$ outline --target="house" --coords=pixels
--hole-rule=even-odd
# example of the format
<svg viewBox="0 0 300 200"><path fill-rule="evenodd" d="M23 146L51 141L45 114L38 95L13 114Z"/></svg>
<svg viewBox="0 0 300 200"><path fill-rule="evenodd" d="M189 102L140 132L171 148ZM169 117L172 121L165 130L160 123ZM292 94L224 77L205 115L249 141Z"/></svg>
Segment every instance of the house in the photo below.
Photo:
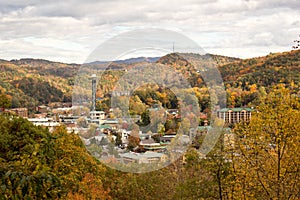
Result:
<svg viewBox="0 0 300 200"><path fill-rule="evenodd" d="M50 109L50 108L44 105L41 105L36 107L36 111L39 113L46 113L51 110Z"/></svg>
<svg viewBox="0 0 300 200"><path fill-rule="evenodd" d="M28 109L26 108L14 108L9 110L11 111L9 112L12 112L24 118L28 118Z"/></svg>
<svg viewBox="0 0 300 200"><path fill-rule="evenodd" d="M165 112L167 112L167 114L175 116L179 113L178 110L179 109L169 109Z"/></svg>
<svg viewBox="0 0 300 200"><path fill-rule="evenodd" d="M60 121L66 125L71 124L76 124L77 120L82 116L71 116L59 115L59 117Z"/></svg>
<svg viewBox="0 0 300 200"><path fill-rule="evenodd" d="M226 123L224 124L233 124L238 123L242 121L249 121L251 118L251 113L255 110L251 108L224 108L217 111L217 117L221 119Z"/></svg>
<svg viewBox="0 0 300 200"><path fill-rule="evenodd" d="M172 139L176 137L176 135L163 135L165 136L161 136L160 139L160 144L164 145L169 144L171 143Z"/></svg>
<svg viewBox="0 0 300 200"><path fill-rule="evenodd" d="M111 119L107 119L103 121L102 125L106 125L110 126L112 130L117 130L119 127L119 123L118 119L113 119L109 118Z"/></svg>

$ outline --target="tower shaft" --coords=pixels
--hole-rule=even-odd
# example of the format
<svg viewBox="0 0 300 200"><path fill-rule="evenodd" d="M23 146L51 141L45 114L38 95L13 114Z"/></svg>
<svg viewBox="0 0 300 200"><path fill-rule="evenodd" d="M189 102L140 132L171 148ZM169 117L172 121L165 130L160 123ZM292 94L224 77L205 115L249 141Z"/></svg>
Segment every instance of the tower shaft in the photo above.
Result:
<svg viewBox="0 0 300 200"><path fill-rule="evenodd" d="M95 111L96 99L96 76L94 73L92 76L92 111Z"/></svg>

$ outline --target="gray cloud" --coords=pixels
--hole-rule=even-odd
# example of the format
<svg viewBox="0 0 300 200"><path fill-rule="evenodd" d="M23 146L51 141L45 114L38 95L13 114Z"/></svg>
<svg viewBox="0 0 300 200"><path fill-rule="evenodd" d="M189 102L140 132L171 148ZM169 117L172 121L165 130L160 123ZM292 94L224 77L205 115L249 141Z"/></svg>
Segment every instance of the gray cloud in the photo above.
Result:
<svg viewBox="0 0 300 200"><path fill-rule="evenodd" d="M103 41L122 32L139 28L164 28L177 31L188 36L210 52L234 56L246 57L257 56L258 53L265 54L273 50L284 51L291 49L291 43L300 32L299 22L300 14L300 4L298 0L283 1L279 0L270 1L266 0L213 0L163 1L149 0L145 1L133 0L122 1L118 0L111 1L107 0L98 1L94 0L83 1L79 0L55 1L28 0L30 1L16 0L6 1L0 0L0 58L9 59L25 56L28 52L32 52L31 56L38 56L49 59L53 58L68 62L83 62L87 55Z"/></svg>

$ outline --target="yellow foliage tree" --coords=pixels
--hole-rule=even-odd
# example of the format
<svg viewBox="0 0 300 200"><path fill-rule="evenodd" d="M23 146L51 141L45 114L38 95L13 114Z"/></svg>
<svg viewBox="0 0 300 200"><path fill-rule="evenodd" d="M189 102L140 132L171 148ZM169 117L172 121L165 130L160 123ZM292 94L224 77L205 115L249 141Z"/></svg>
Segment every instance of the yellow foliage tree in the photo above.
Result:
<svg viewBox="0 0 300 200"><path fill-rule="evenodd" d="M233 184L229 192L232 199L298 199L300 192L300 122L300 106L298 96L293 94L282 85L278 85L267 97L262 105L258 107L257 111L254 115L249 123L238 125L234 131L237 137L235 153L238 155L233 158L232 170Z"/></svg>

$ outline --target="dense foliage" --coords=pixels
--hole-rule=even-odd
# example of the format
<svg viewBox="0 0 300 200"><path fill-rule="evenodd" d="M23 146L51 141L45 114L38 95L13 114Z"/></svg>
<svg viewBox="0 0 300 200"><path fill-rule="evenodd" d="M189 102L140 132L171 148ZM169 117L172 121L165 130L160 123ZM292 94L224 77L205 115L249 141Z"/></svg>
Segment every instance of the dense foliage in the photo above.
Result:
<svg viewBox="0 0 300 200"><path fill-rule="evenodd" d="M73 199L74 196L85 198L93 197L95 194L102 199L109 199L107 192L103 190L101 179L105 170L86 151L79 137L73 134L67 134L63 127L58 128L54 133L50 134L47 129L34 126L25 119L11 115L1 115L0 118L0 182L0 199L46 199L66 198Z"/></svg>
<svg viewBox="0 0 300 200"><path fill-rule="evenodd" d="M198 150L206 133L202 131L184 156L169 166L157 171L141 174L130 174L120 172L107 168L93 158L87 151L77 135L67 133L64 127L58 127L51 135L47 129L34 126L25 119L12 115L4 114L0 115L0 199L130 199L300 199L300 193L300 154L299 123L300 119L299 92L299 58L300 50L277 54L273 54L263 57L243 60L217 56L212 56L217 62L224 79L227 95L227 106L235 107L244 106L255 106L257 111L250 122L236 125L233 129L233 135L224 132L212 151L204 157ZM72 88L74 73L78 66L39 60L26 59L18 61L0 61L0 108L16 107L20 106L29 107L54 101L69 100ZM145 109L157 104L167 108L177 108L177 99L172 92L166 88L155 85L147 85L135 91L130 100L131 115L140 114L142 118L142 126L151 123L150 114ZM210 92L203 83L199 74L192 70L191 64L172 54L162 58L158 62L170 65L184 74L194 87L185 90L187 96L196 95L201 112L210 113ZM96 96L100 97L97 103L97 109L109 110L110 92L124 71L118 70L107 70L102 78L104 83ZM176 123L167 119L164 131L172 131L176 129ZM119 102L126 101L120 97ZM278 81L285 84L277 85ZM121 65L122 69L128 65Z"/></svg>
<svg viewBox="0 0 300 200"><path fill-rule="evenodd" d="M87 153L79 137L73 134L67 134L65 129L61 127L51 134L44 128L34 126L25 119L11 115L0 115L0 122L0 199L55 199L59 198L66 199L183 199L298 199L300 194L299 148L300 142L299 133L300 129L299 122L300 110L299 97L288 89L279 85L263 98L252 119L249 123L238 124L234 129L235 140L229 132L224 132L212 151L204 158L198 150L207 132L200 132L192 146L184 156L166 168L148 173L138 174L122 173L103 166Z"/></svg>

